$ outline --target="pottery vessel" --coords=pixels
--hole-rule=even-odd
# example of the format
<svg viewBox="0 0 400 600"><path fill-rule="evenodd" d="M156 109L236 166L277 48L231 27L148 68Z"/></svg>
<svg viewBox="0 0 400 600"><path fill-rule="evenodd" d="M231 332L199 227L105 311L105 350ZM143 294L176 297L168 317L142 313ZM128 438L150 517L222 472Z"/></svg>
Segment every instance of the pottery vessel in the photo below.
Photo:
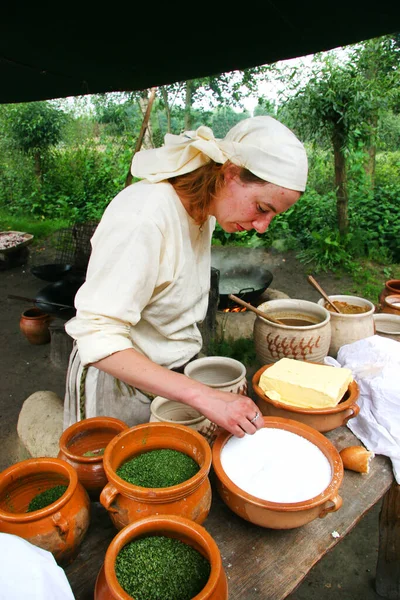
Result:
<svg viewBox="0 0 400 600"><path fill-rule="evenodd" d="M58 458L67 462L73 466L77 473L80 483L84 486L92 500L98 500L101 491L107 483L107 478L104 471L103 464L103 456L105 448L110 441L122 431L128 429L128 425L119 419L108 417L94 417L79 421L67 428L60 437ZM88 452L93 452L103 449L102 453L96 456L83 456Z"/></svg>
<svg viewBox="0 0 400 600"><path fill-rule="evenodd" d="M262 414L266 416L287 418L303 423L315 429L320 432L327 432L345 425L348 421L359 413L359 407L357 403L359 395L359 389L358 384L354 381L351 382L347 391L343 398L336 407L320 409L309 409L301 407L289 406L281 402L272 399L267 396L259 385L259 381L262 373L273 365L265 365L258 370L253 376L252 381L253 390L256 397L255 401Z"/></svg>
<svg viewBox="0 0 400 600"><path fill-rule="evenodd" d="M127 526L114 537L106 552L104 563L98 575L95 587L94 600L131 600L131 596L126 593L120 585L115 574L115 562L119 553L124 546L138 538L154 535L161 535L174 538L190 545L210 561L211 569L210 576L205 586L196 596L196 600L228 600L228 587L226 575L222 565L221 556L217 545L205 528L187 519L177 516L163 515L159 516L151 516L137 521Z"/></svg>
<svg viewBox="0 0 400 600"><path fill-rule="evenodd" d="M221 391L230 392L245 395L247 394L247 389L246 368L241 362L229 357L217 356L209 356L193 360L187 364L184 370L184 374L189 377Z"/></svg>
<svg viewBox="0 0 400 600"><path fill-rule="evenodd" d="M368 307L367 311L363 313L347 314L340 314L330 310L331 318L331 341L329 349L329 356L336 358L340 347L368 337L374 335L375 329L373 315L375 311L375 306L368 300L360 297L347 295L329 295L329 300L344 302L358 306ZM321 306L325 306L326 301L322 298L317 302Z"/></svg>
<svg viewBox="0 0 400 600"><path fill-rule="evenodd" d="M255 349L258 360L263 364L275 363L282 358L287 358L322 363L328 353L331 337L330 313L324 307L309 301L298 299L278 299L265 302L258 306L258 309L269 314L276 319L293 318L305 318L310 321L310 325L303 326L283 325L277 324L257 316L253 330Z"/></svg>
<svg viewBox="0 0 400 600"><path fill-rule="evenodd" d="M374 315L374 320L376 332L377 335L395 340L400 342L400 315L393 314L387 313L379 313Z"/></svg>
<svg viewBox="0 0 400 600"><path fill-rule="evenodd" d="M150 411L151 411L150 422L163 422L182 425L189 427L197 431L206 438L209 443L212 443L215 438L217 429L217 425L211 421L195 409L187 405L180 402L174 401L158 396L151 402Z"/></svg>
<svg viewBox="0 0 400 600"><path fill-rule="evenodd" d="M108 511L115 526L119 529L141 518L157 514L168 514L179 515L201 524L207 517L211 504L211 485L208 477L211 465L211 450L209 444L201 434L186 426L159 422L152 422L135 426L121 433L108 444L103 457L103 463L108 482L100 496L100 502ZM119 477L116 472L121 465L135 456L144 452L158 449L171 449L185 453L197 462L200 468L194 476L178 485L161 488L146 488L131 484Z"/></svg>
<svg viewBox="0 0 400 600"><path fill-rule="evenodd" d="M400 294L400 279L391 279L385 282L385 286L379 295L379 303L381 307L383 307L384 301L385 298L390 295L396 295Z"/></svg>
<svg viewBox="0 0 400 600"><path fill-rule="evenodd" d="M381 312L387 314L391 314L400 316L400 294L390 294L385 297L383 303Z"/></svg>
<svg viewBox="0 0 400 600"><path fill-rule="evenodd" d="M263 527L275 529L292 529L308 523L317 518L325 517L328 513L337 511L342 506L342 500L338 492L343 478L343 465L339 453L333 445L323 434L304 424L289 419L263 416L264 427L277 428L285 430L301 436L317 446L330 463L332 474L331 482L322 493L306 501L290 503L271 502L252 496L234 484L230 478L226 475L221 463L221 451L232 435L226 431L220 431L213 445L212 454L213 467L216 475L217 490L222 499L229 508L240 517L252 523Z"/></svg>
<svg viewBox="0 0 400 600"><path fill-rule="evenodd" d="M0 532L14 534L27 540L33 544L51 552L58 563L64 564L70 562L76 555L88 529L90 518L90 502L87 492L79 482L75 469L67 463L57 458L33 458L14 464L0 474ZM27 512L30 501L38 494L57 485L68 485L67 490L59 499L46 507L32 512Z"/></svg>
<svg viewBox="0 0 400 600"><path fill-rule="evenodd" d="M50 342L50 334L49 325L51 320L51 316L37 308L30 308L21 314L19 325L20 329L23 334L31 344L38 345L46 344Z"/></svg>

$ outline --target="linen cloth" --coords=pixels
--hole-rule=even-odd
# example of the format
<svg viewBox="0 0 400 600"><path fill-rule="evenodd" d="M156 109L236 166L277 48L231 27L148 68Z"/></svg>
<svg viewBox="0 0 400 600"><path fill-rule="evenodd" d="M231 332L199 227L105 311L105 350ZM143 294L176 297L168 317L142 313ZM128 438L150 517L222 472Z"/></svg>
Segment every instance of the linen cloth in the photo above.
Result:
<svg viewBox="0 0 400 600"><path fill-rule="evenodd" d="M56 562L52 554L48 551L34 545L22 538L12 534L0 533L0 600L74 600L74 596L64 571Z"/></svg>
<svg viewBox="0 0 400 600"><path fill-rule="evenodd" d="M343 346L339 349L336 360L330 357L325 358L325 363L348 368L352 370L354 379L359 385L360 395L357 403L360 408L359 414L348 421L347 426L352 432L366 447L369 451L389 457L392 463L395 479L400 485L400 387L399 383L400 361L400 343L390 339L375 335Z"/></svg>
<svg viewBox="0 0 400 600"><path fill-rule="evenodd" d="M210 127L202 126L194 131L187 131L180 135L165 134L164 147L140 151L133 157L131 171L134 176L153 182L157 182L190 172L206 164L211 160L221 164L229 160L236 165L247 169L265 181L293 190L305 191L308 171L308 163L305 148L292 131L274 118L267 116L259 116L243 120L233 127L223 139L215 138Z"/></svg>

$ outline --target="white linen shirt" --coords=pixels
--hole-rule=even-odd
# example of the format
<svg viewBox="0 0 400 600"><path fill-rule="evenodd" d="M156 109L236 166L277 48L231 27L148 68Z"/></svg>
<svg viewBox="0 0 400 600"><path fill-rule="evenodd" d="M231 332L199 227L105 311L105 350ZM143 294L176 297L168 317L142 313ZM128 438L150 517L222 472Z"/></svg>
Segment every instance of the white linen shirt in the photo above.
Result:
<svg viewBox="0 0 400 600"><path fill-rule="evenodd" d="M75 296L76 316L66 323L65 328L68 334L76 340L81 361L84 366L125 349L134 348L158 364L171 368L183 365L201 349L202 341L197 324L203 320L207 311L211 272L211 238L215 225L215 217L210 217L201 229L188 214L172 186L166 182L154 183L141 181L131 185L118 194L107 208L91 240L92 250L85 282Z"/></svg>

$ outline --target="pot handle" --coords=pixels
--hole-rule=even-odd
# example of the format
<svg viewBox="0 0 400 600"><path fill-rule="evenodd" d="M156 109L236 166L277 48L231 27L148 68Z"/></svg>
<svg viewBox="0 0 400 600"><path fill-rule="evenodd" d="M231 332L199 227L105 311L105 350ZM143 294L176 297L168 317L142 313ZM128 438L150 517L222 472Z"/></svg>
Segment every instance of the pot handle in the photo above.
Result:
<svg viewBox="0 0 400 600"><path fill-rule="evenodd" d="M341 496L337 495L330 499L329 500L334 504L332 505L324 508L319 515L319 518L324 518L327 514L331 512L335 512L341 508L343 502Z"/></svg>
<svg viewBox="0 0 400 600"><path fill-rule="evenodd" d="M348 421L352 418L357 416L360 410L360 407L356 404L354 404L348 409L350 412L345 418L343 422L343 425L347 424Z"/></svg>
<svg viewBox="0 0 400 600"><path fill-rule="evenodd" d="M63 537L67 535L69 531L69 524L67 520L62 516L60 512L56 512L52 517L52 520L55 526L59 532L59 535Z"/></svg>
<svg viewBox="0 0 400 600"><path fill-rule="evenodd" d="M103 488L99 499L101 504L110 512L119 512L116 508L111 506L116 497L120 492L115 488L113 484L109 483Z"/></svg>

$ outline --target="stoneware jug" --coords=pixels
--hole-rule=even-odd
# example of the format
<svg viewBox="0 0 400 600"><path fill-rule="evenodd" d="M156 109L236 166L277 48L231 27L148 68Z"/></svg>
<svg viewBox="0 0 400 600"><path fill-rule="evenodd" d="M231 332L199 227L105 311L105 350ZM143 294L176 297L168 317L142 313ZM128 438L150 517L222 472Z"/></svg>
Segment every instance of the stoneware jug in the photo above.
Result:
<svg viewBox="0 0 400 600"><path fill-rule="evenodd" d="M347 295L329 295L331 301L337 301L364 307L368 309L365 313L341 314L331 311L331 341L329 349L329 356L336 358L340 347L368 337L374 335L375 329L373 315L375 311L375 306L368 300L360 297ZM322 297L318 302L319 305L325 306L325 301Z"/></svg>

